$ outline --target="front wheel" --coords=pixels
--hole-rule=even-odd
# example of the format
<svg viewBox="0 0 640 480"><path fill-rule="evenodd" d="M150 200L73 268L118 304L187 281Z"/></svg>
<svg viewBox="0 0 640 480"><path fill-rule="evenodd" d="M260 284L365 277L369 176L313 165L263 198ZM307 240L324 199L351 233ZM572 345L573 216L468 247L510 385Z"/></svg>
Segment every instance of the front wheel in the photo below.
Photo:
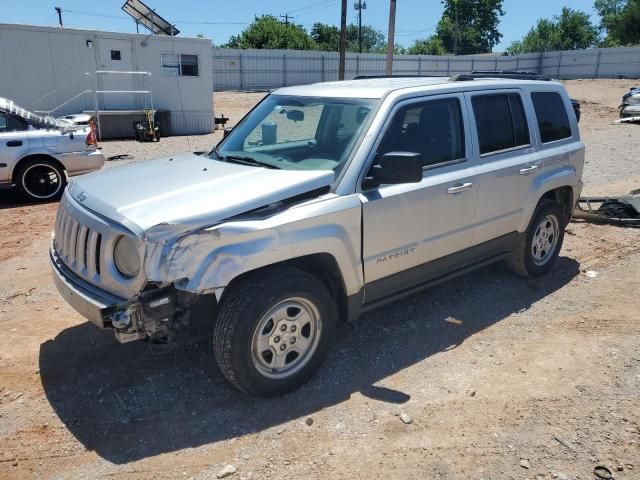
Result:
<svg viewBox="0 0 640 480"><path fill-rule="evenodd" d="M317 279L295 268L283 267L260 272L250 276L231 288L221 305L214 333L214 351L216 360L223 374L234 386L250 394L262 397L270 397L280 395L295 389L310 379L320 366L327 354L337 323L335 301L325 286Z"/></svg>
<svg viewBox="0 0 640 480"><path fill-rule="evenodd" d="M557 203L549 201L543 201L537 208L527 230L520 240L516 249L507 261L508 266L516 273L523 276L532 277L543 275L552 267L562 247L565 229L565 216L561 208Z"/></svg>

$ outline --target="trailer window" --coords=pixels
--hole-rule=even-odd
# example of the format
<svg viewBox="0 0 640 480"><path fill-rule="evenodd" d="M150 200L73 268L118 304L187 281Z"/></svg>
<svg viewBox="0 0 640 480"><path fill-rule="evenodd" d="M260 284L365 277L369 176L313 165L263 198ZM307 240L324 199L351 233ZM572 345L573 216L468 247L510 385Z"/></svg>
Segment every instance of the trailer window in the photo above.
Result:
<svg viewBox="0 0 640 480"><path fill-rule="evenodd" d="M198 55L164 53L161 56L162 72L163 76L199 76L198 60Z"/></svg>

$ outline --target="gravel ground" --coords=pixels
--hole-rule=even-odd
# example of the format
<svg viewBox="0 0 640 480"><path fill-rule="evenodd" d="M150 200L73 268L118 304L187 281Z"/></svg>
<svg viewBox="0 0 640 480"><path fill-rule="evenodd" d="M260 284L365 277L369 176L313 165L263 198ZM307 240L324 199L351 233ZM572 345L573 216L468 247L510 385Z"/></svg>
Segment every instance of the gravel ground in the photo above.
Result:
<svg viewBox="0 0 640 480"><path fill-rule="evenodd" d="M161 356L152 355L143 343L118 345L110 333L96 330L60 299L49 277L46 251L57 204L26 205L4 192L0 200L0 327L0 479L56 478L212 479L229 464L230 478L387 479L593 479L596 466L606 466L621 480L640 478L640 252L639 231L574 222L569 227L560 259L550 274L535 280L518 279L499 264L365 315L359 322L340 328L334 348L321 372L300 390L279 399L258 400L244 396L228 385L216 368L208 339ZM629 83L616 81L567 82L571 95L585 101L582 133L589 152L584 177L590 192L623 192L640 185L637 138L640 126L613 126L616 102ZM180 151L210 148L220 134L194 137L164 139L158 144L103 142L106 156L129 153L139 160ZM244 94L216 94L216 111L236 120L261 97Z"/></svg>

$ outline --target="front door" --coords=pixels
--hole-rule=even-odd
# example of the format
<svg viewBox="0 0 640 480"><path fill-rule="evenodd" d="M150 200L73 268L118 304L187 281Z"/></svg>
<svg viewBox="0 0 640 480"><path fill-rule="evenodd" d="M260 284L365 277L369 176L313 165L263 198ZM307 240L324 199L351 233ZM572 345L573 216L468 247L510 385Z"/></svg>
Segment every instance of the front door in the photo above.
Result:
<svg viewBox="0 0 640 480"><path fill-rule="evenodd" d="M16 162L29 152L28 124L20 118L4 111L0 111L0 183L11 181L11 173Z"/></svg>
<svg viewBox="0 0 640 480"><path fill-rule="evenodd" d="M471 145L468 122L463 114L463 95L453 94L403 102L398 105L377 148L376 158L393 151L417 152L423 155L423 180L419 183L381 186L363 191L363 256L365 285L365 302L373 301L417 285L446 270L459 267L448 262L444 257L471 247L477 192L477 176L474 165L470 160Z"/></svg>

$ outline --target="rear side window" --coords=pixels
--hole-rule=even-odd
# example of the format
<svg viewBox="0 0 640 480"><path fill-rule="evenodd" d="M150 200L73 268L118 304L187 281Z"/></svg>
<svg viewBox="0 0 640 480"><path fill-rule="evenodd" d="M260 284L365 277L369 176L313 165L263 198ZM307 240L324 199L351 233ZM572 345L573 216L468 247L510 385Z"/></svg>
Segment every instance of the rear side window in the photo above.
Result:
<svg viewBox="0 0 640 480"><path fill-rule="evenodd" d="M540 92L536 93L532 93L532 99L536 115L542 143L546 143L571 137L571 128L569 120L563 100L560 94L553 92Z"/></svg>
<svg viewBox="0 0 640 480"><path fill-rule="evenodd" d="M472 102L474 114L478 135L481 155L530 144L529 132L521 99L519 94L498 94L474 96Z"/></svg>
<svg viewBox="0 0 640 480"><path fill-rule="evenodd" d="M4 132L23 131L28 129L27 123L23 120L19 118L12 115L0 112L0 132Z"/></svg>
<svg viewBox="0 0 640 480"><path fill-rule="evenodd" d="M395 151L411 152L423 154L423 166L429 167L453 161L463 160L465 156L464 133L460 103L458 99L451 99L434 100L422 103L411 104L398 110L392 120L378 149L378 156Z"/></svg>

